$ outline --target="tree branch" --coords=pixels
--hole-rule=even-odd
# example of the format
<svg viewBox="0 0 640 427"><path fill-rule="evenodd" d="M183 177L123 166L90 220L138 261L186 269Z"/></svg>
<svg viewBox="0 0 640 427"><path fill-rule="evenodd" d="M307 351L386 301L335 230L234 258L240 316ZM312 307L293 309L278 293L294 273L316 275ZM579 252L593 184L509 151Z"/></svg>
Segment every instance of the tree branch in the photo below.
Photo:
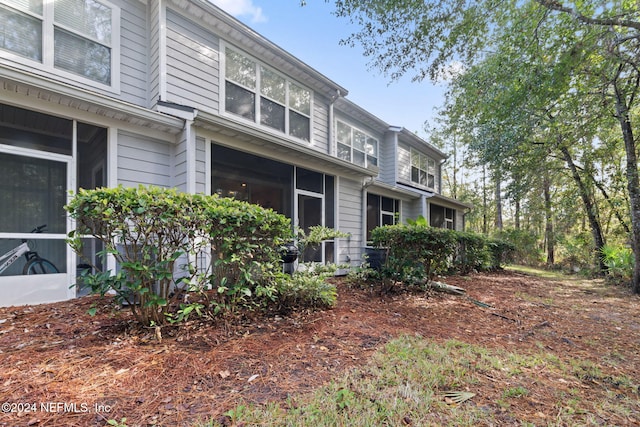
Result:
<svg viewBox="0 0 640 427"><path fill-rule="evenodd" d="M572 15L576 19L587 24L603 26L618 26L640 30L640 22L632 20L617 18L592 18L584 15L572 8L564 6L557 0L534 0L544 7L553 10L565 13Z"/></svg>

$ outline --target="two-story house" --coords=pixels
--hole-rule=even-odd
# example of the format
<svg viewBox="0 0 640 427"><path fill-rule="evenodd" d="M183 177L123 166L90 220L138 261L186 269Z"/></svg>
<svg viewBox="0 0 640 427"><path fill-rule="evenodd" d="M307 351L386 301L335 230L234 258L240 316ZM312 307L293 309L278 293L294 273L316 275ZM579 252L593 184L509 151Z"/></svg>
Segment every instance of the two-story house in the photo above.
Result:
<svg viewBox="0 0 640 427"><path fill-rule="evenodd" d="M56 265L60 274L24 275L22 258L0 274L0 306L61 300L75 297L76 267L80 260L65 243L66 234L75 227L63 209L71 192L79 188L149 185L177 188L182 191L234 197L269 207L288 216L299 228L319 224L346 231L351 237L325 243L314 256L316 261L360 264L371 228L423 215L435 226L461 229L469 205L441 196L441 168L446 155L404 128L391 126L345 98L348 91L205 0L0 0L0 256L27 238L32 248ZM96 257L100 244L89 240L87 257ZM30 230L47 223L45 233L29 234ZM113 258L104 267L115 270Z"/></svg>

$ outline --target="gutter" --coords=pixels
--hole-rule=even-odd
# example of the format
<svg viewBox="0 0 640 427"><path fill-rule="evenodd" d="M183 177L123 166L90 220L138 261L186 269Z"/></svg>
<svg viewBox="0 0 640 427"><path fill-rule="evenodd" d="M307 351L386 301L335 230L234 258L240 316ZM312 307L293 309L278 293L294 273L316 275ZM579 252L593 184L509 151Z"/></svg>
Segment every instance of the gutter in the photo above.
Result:
<svg viewBox="0 0 640 427"><path fill-rule="evenodd" d="M319 151L302 144L287 140L258 128L254 126L248 126L245 124L229 118L199 111L195 119L195 124L205 127L212 125L218 128L221 127L234 131L241 135L245 136L244 141L247 136L271 143L292 152L304 155L322 162L327 163L337 168L345 170L354 175L358 175L362 177L376 177L379 171L359 166L336 157L330 156L325 152ZM220 129L214 129L214 131L220 133Z"/></svg>
<svg viewBox="0 0 640 427"><path fill-rule="evenodd" d="M0 80L8 80L20 85L31 87L44 92L50 93L54 96L87 103L95 107L95 111L87 110L96 114L122 121L128 121L135 125L151 127L155 126L164 128L163 130L172 134L177 134L184 128L183 120L133 104L65 83L56 81L24 70L20 70L2 63L0 67ZM104 114L106 109L111 114ZM135 120L126 120L130 118Z"/></svg>

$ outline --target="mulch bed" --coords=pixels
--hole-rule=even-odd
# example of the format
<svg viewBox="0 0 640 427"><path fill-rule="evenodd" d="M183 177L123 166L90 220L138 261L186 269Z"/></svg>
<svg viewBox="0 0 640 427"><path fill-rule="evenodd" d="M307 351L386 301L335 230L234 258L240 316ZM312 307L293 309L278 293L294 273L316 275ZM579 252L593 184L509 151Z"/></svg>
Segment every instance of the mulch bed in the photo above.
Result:
<svg viewBox="0 0 640 427"><path fill-rule="evenodd" d="M350 287L342 280L338 281L339 301L335 309L319 312L299 312L284 316L257 317L248 322L223 325L193 319L180 327L163 327L160 341L154 330L135 327L127 309L115 310L109 301L87 297L59 303L0 308L0 403L9 402L17 412L0 413L0 426L105 426L106 420L127 417L127 425L187 426L219 416L240 403L282 402L289 396L309 392L342 374L345 370L365 364L373 352L400 334L417 334L438 342L454 339L491 348L504 348L514 352L548 351L562 359L577 358L591 361L616 376L625 375L637 381L640 377L640 298L629 294L627 289L606 286L600 283L575 281L555 282L507 272L445 278L445 283L466 288L468 297L441 293L380 295L376 292ZM576 384L562 384L540 372L528 404L511 410L509 421L551 422L558 410L544 393L545 388L574 387L587 396L602 397L608 390L587 378L576 378ZM492 405L508 384L499 384L491 376L477 384L475 405ZM601 421L607 425L632 425L640 422L640 413ZM95 317L85 314L95 301L102 307ZM619 398L640 398L639 390L632 396L623 395ZM614 354L618 363L609 363Z"/></svg>

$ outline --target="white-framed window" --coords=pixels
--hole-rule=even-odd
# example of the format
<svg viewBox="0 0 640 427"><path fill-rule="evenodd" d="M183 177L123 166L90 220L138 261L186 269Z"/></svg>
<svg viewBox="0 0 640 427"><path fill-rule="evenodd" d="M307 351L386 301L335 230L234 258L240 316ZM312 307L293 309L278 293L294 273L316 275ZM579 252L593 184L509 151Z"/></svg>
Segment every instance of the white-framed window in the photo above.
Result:
<svg viewBox="0 0 640 427"><path fill-rule="evenodd" d="M249 120L304 141L311 141L311 131L312 91L303 87L246 55L230 48L225 48L225 111L242 117Z"/></svg>
<svg viewBox="0 0 640 427"><path fill-rule="evenodd" d="M378 140L372 136L363 131L338 120L336 123L337 156L342 159L364 167L378 165Z"/></svg>
<svg viewBox="0 0 640 427"><path fill-rule="evenodd" d="M445 208L444 228L445 228L453 230L455 229L455 210L450 208Z"/></svg>
<svg viewBox="0 0 640 427"><path fill-rule="evenodd" d="M85 79L92 84L96 82L110 88L118 88L119 26L120 10L104 0L0 0L0 49L19 62L37 62L41 64L40 69L71 75L76 79Z"/></svg>
<svg viewBox="0 0 640 427"><path fill-rule="evenodd" d="M411 151L411 181L416 184L433 189L435 189L435 185L436 165L435 161L424 154L412 148Z"/></svg>
<svg viewBox="0 0 640 427"><path fill-rule="evenodd" d="M396 224L400 217L400 201L396 199L369 193L367 195L367 241L371 241L371 231L377 227Z"/></svg>

